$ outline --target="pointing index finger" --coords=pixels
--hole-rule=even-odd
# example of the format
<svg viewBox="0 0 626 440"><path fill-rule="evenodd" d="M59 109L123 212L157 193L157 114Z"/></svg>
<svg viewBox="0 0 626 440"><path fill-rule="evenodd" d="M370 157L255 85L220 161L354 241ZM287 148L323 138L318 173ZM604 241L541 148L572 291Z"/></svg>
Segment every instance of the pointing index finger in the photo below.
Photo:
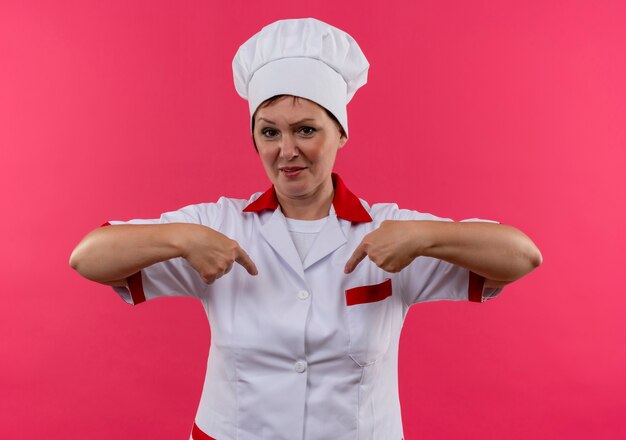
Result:
<svg viewBox="0 0 626 440"><path fill-rule="evenodd" d="M248 255L243 249L239 248L239 256L234 260L239 264L245 268L247 272L251 275L257 275L258 271L254 263Z"/></svg>
<svg viewBox="0 0 626 440"><path fill-rule="evenodd" d="M344 273L347 274L351 273L356 267L367 255L362 242L355 250L349 260L348 260L344 269Z"/></svg>

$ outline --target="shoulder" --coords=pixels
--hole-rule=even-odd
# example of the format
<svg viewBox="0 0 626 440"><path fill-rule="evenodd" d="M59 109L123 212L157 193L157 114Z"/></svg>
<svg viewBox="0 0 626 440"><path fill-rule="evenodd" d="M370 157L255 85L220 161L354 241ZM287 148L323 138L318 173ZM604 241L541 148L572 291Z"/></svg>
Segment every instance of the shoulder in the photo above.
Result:
<svg viewBox="0 0 626 440"><path fill-rule="evenodd" d="M197 223L213 227L220 224L227 218L231 220L244 217L243 209L250 203L258 197L261 193L259 192L252 195L249 199L235 198L223 196L214 202L206 202L191 204L185 206L177 210L168 212L162 214L161 218L170 222L177 221L192 223Z"/></svg>
<svg viewBox="0 0 626 440"><path fill-rule="evenodd" d="M430 213L420 212L421 211L400 208L396 203L377 203L370 206L368 212L369 210L370 215L375 222L381 222L385 220L426 220L451 221L451 219L434 215ZM363 205L367 208L367 205Z"/></svg>

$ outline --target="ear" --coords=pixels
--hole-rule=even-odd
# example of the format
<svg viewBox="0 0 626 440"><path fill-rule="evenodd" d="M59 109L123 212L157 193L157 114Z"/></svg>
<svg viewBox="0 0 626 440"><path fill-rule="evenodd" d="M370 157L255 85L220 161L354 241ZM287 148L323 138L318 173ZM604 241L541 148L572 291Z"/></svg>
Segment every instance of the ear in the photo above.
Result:
<svg viewBox="0 0 626 440"><path fill-rule="evenodd" d="M344 146L347 141L347 137L345 135L341 134L339 141L339 148L342 148Z"/></svg>

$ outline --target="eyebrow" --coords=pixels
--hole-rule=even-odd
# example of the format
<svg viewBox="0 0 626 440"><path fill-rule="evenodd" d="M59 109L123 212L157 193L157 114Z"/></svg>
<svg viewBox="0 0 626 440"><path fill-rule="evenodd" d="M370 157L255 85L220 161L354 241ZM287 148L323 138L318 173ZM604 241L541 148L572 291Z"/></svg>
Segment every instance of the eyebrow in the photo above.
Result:
<svg viewBox="0 0 626 440"><path fill-rule="evenodd" d="M315 119L313 118L304 118L289 125L292 126L298 125L304 122L311 121L313 121L314 123ZM276 125L276 123L268 119L261 117L258 120L259 122L263 120L271 124Z"/></svg>

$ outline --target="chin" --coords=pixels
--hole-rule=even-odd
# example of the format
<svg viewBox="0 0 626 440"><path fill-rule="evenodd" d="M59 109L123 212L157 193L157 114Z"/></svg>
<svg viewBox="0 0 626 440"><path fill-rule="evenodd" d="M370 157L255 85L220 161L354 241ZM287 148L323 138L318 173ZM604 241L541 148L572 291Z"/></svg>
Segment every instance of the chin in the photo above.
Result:
<svg viewBox="0 0 626 440"><path fill-rule="evenodd" d="M286 196L293 197L298 197L306 195L306 194L311 191L311 187L304 182L281 182L277 187L280 192Z"/></svg>

